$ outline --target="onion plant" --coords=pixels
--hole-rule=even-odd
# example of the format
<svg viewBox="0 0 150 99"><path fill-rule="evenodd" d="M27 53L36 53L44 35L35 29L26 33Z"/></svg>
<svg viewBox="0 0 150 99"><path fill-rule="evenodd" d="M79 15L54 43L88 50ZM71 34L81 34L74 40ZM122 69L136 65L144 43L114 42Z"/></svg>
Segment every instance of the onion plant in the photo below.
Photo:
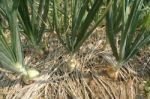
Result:
<svg viewBox="0 0 150 99"><path fill-rule="evenodd" d="M75 54L79 49L87 38L91 35L94 30L99 24L103 19L105 16L107 11L108 11L112 1L111 0L103 13L96 22L94 20L95 16L96 16L100 9L103 5L103 0L52 0L53 2L53 12L54 26L57 34L60 41L67 50L70 55L70 58L68 62L69 64L68 63L69 69L71 66L72 70L76 65Z"/></svg>
<svg viewBox="0 0 150 99"><path fill-rule="evenodd" d="M19 18L20 20L23 31L23 32L25 35L30 41L34 48L39 49L40 49L41 45L40 44L42 37L43 36L46 25L46 22L48 14L49 8L49 4L50 0L40 0L39 2L34 0L20 0L19 6L18 9L20 18Z"/></svg>
<svg viewBox="0 0 150 99"><path fill-rule="evenodd" d="M142 15L142 8L143 0L114 0L114 2L112 6L107 14L106 19L106 28L107 36L109 40L110 45L114 56L117 62L117 64L115 64L115 68L118 70L119 69L129 61L140 49L150 41L150 30L149 32L147 28L150 26L150 12L146 15L145 19L141 21L140 16L141 13ZM141 23L139 26L139 23L140 21Z"/></svg>
<svg viewBox="0 0 150 99"><path fill-rule="evenodd" d="M34 69L30 69L26 68L23 59L23 55L21 46L19 30L18 30L17 13L18 7L20 0L0 0L0 11L4 13L2 14L5 14L7 21L8 21L11 39L11 41L9 42L7 42L9 38L6 38L5 39L3 30L0 24L0 64L3 66L1 67L11 71L22 74L24 78L29 79L31 79L39 74L39 72Z"/></svg>

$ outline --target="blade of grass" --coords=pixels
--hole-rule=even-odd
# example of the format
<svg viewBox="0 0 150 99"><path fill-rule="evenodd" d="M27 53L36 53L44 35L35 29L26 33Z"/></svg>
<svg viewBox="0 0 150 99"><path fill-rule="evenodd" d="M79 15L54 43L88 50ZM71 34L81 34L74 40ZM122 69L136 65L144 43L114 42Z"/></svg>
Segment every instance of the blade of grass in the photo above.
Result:
<svg viewBox="0 0 150 99"><path fill-rule="evenodd" d="M102 21L105 17L110 8L112 4L112 1L110 0L110 1L107 6L105 10L101 16L100 17L98 21L97 19L97 22L88 30L86 34L79 43L77 40L77 44L74 51L75 52L78 50L83 43L91 34L98 26ZM82 34L82 33L81 32L81 34ZM80 34L79 33L79 35L80 35Z"/></svg>
<svg viewBox="0 0 150 99"><path fill-rule="evenodd" d="M94 18L96 14L99 10L99 9L102 5L102 1L95 1L92 7L88 13L88 15L86 17L84 22L82 24L81 22L81 27L79 28L81 28L77 36L76 44L74 50L75 48L74 53L78 50L85 40L86 40L96 27L98 23L99 24L102 20L100 17L100 22L99 20L97 24L94 24L96 25L92 27L95 27L88 32L88 29L90 25L94 19ZM103 13L102 17L104 15Z"/></svg>
<svg viewBox="0 0 150 99"><path fill-rule="evenodd" d="M108 37L111 48L112 48L113 54L115 57L117 61L119 57L118 54L116 44L116 38L115 40L116 34L114 30L113 25L114 24L113 21L113 13L111 8L108 12L107 16L106 17L106 21L107 19L106 24L106 32L107 30L106 34L107 32L107 37Z"/></svg>
<svg viewBox="0 0 150 99"><path fill-rule="evenodd" d="M28 39L29 39L34 48L38 49L36 50L40 49L40 46L39 46L41 42L42 36L43 36L46 25L47 18L49 9L49 4L50 0L41 0L39 1L39 5L34 4L38 1L31 0L27 1L25 0L21 0L21 2L20 2L18 10L19 10L20 20L23 27L24 33ZM36 12L36 7L39 10L37 11Z"/></svg>

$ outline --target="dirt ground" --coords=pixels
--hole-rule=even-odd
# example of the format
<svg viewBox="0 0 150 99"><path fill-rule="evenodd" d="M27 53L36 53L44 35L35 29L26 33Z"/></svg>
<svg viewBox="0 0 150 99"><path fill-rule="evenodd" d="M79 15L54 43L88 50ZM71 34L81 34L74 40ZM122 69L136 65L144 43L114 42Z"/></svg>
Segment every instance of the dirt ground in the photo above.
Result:
<svg viewBox="0 0 150 99"><path fill-rule="evenodd" d="M150 62L149 64L150 56L149 47L143 49L123 67L118 72L119 75L116 79L111 72L112 65L115 61L105 36L104 29L102 28L97 30L96 30L94 34L88 39L80 49L75 58L78 63L77 67L75 68L73 72L66 72L66 65L69 58L68 54L64 48L60 43L55 34L47 33L50 37L48 41L48 51L46 54L38 55L33 54L34 50L27 49L25 56L25 63L32 68L35 68L40 71L40 76L34 79L34 81L28 81L27 83L23 82L21 76L1 69L0 72L0 99L148 99L145 91L144 87L146 80L149 80L150 74Z"/></svg>

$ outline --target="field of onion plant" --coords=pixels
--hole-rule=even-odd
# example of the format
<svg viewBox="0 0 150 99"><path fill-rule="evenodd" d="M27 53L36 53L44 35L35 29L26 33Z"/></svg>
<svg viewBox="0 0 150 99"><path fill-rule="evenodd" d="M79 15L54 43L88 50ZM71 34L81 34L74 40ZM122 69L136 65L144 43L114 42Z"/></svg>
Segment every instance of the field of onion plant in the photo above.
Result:
<svg viewBox="0 0 150 99"><path fill-rule="evenodd" d="M0 99L150 99L150 43L150 0L0 0Z"/></svg>

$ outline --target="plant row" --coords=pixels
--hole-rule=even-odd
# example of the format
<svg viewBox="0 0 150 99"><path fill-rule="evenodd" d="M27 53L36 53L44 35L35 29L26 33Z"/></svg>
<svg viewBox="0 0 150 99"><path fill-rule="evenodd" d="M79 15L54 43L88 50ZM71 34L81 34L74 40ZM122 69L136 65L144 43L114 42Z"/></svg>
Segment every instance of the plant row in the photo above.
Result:
<svg viewBox="0 0 150 99"><path fill-rule="evenodd" d="M23 49L22 50L21 36L19 35L24 35L28 41L31 47L35 48L37 51L42 50L43 46L42 42L42 38L46 30L51 30L57 33L58 38L61 43L66 49L71 58L68 61L68 68L71 67L70 71L74 69L76 61L75 56L77 52L83 44L89 37L98 26L99 28L102 23L105 19L106 33L107 37L114 56L116 60L116 64L112 67L118 70L129 61L132 57L136 55L139 50L144 46L148 46L150 39L150 10L149 1L143 0L0 0L0 61L1 67L6 69L17 73L22 74L25 79L31 79L39 74L38 70L28 68L24 62ZM6 26L10 32L10 38L5 37L5 33L4 31ZM118 40L121 42L118 44Z"/></svg>

